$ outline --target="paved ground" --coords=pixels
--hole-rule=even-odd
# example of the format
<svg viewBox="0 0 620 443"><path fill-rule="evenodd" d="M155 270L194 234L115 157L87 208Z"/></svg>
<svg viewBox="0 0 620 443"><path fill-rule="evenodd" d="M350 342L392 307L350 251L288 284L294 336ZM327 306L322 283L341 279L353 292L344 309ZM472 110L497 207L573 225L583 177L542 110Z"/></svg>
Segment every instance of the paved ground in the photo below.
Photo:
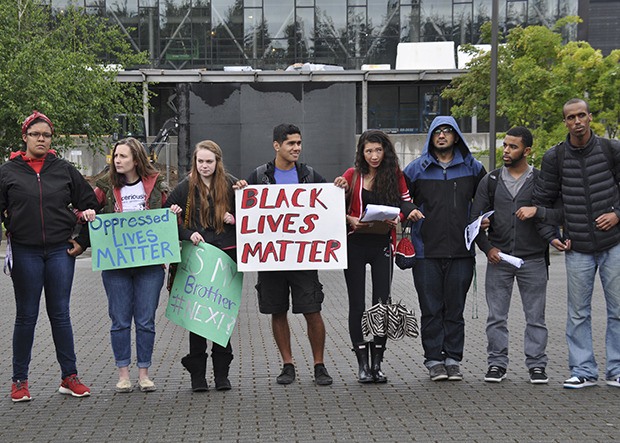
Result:
<svg viewBox="0 0 620 443"><path fill-rule="evenodd" d="M59 372L43 305L36 336L30 375L32 402L13 404L9 397L11 369L11 340L14 317L13 289L9 278L0 274L0 300L5 301L0 313L1 352L0 371L4 376L4 400L0 400L0 441L78 441L82 442L123 441L281 441L369 441L392 442L417 441L534 441L549 442L618 441L620 434L618 416L620 389L608 387L601 380L598 387L579 390L563 390L561 383L567 375L564 333L565 311L565 273L562 255L553 255L547 310L549 331L549 385L531 385L523 362L522 349L523 319L518 297L514 298L510 327L513 332L509 376L502 384L489 384L481 380L486 369L485 346L484 257L478 256L478 292L471 291L466 312L466 349L462 368L466 378L461 382L431 382L423 366L420 339L389 342L384 369L390 380L386 385L359 385L355 378L355 360L348 344L346 294L342 272L322 272L321 277L326 293L324 316L328 332L326 364L335 381L332 387L318 387L313 384L312 362L302 317L291 317L294 352L298 369L298 381L285 387L274 383L281 366L270 330L269 318L258 313L254 290L255 274L245 275L244 301L232 340L235 353L231 376L233 391L192 394L188 377L179 362L187 350L187 333L164 318L167 294L162 292L152 375L158 389L155 393L115 394L116 372L109 343L106 300L99 273L92 273L88 256L78 260L72 303L72 313L80 375L92 388L93 396L81 400L58 394ZM597 359L604 366L604 341L605 313L599 284L595 293L594 336ZM394 298L418 310L410 272L395 270Z"/></svg>

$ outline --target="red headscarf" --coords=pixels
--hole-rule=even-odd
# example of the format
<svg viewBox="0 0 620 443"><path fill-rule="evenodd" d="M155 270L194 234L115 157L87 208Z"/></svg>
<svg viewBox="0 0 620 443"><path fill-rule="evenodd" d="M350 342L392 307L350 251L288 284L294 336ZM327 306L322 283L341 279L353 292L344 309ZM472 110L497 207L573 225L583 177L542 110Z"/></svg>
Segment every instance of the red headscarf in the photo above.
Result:
<svg viewBox="0 0 620 443"><path fill-rule="evenodd" d="M38 111L34 110L32 114L25 119L22 125L22 135L26 134L27 130L34 120L38 119L43 119L50 127L53 134L54 130L54 127L50 119L44 114Z"/></svg>

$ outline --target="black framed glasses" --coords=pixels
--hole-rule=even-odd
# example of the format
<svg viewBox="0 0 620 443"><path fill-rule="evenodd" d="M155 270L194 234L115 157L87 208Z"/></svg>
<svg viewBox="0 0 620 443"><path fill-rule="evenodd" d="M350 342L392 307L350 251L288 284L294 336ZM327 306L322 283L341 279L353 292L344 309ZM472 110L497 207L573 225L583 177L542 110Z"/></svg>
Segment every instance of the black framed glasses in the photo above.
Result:
<svg viewBox="0 0 620 443"><path fill-rule="evenodd" d="M434 134L432 135L447 134L451 134L455 131L454 130L453 128L448 126L449 127L437 128L431 132Z"/></svg>
<svg viewBox="0 0 620 443"><path fill-rule="evenodd" d="M48 132L40 133L42 132L28 132L27 135L36 139L37 139L42 136L43 138L47 139L51 139L53 134Z"/></svg>

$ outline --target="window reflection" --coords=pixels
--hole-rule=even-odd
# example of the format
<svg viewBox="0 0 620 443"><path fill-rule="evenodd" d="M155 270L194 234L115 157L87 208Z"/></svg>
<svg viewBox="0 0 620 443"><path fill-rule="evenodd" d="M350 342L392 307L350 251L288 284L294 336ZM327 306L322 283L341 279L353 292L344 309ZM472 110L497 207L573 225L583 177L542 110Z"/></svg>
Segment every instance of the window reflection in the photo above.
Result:
<svg viewBox="0 0 620 443"><path fill-rule="evenodd" d="M452 6L451 1L439 1L435 2L424 2L421 6L421 15L420 19L421 25L421 30L420 41L445 41L450 40L449 36L450 25L452 21L451 10Z"/></svg>
<svg viewBox="0 0 620 443"><path fill-rule="evenodd" d="M285 37L286 28L294 23L295 15L294 1L290 0L263 0L265 17L268 17L267 24L268 31L270 36L277 39Z"/></svg>
<svg viewBox="0 0 620 443"><path fill-rule="evenodd" d="M313 56L314 42L315 38L314 31L315 27L314 18L314 10L311 8L297 8L295 31L295 41L297 42L295 46L296 51L295 58L298 60L302 60L306 61Z"/></svg>
<svg viewBox="0 0 620 443"><path fill-rule="evenodd" d="M505 29L506 31L520 25L522 23L527 23L527 7L529 2L526 0L512 0L507 2L506 3L506 10Z"/></svg>
<svg viewBox="0 0 620 443"><path fill-rule="evenodd" d="M55 14L63 11L71 4L86 8L87 13L105 15L124 27L134 49L150 51L153 67L178 68L208 67L215 70L230 65L251 65L256 68L275 69L300 61L336 64L352 70L368 63L394 64L397 43L424 41L454 41L457 45L465 43L480 43L480 26L490 18L492 0L45 0ZM505 0L499 2L500 29L505 33L514 27L529 24L551 26L558 18L577 14L578 0ZM576 39L576 27L568 30L564 38Z"/></svg>
<svg viewBox="0 0 620 443"><path fill-rule="evenodd" d="M52 10L57 13L61 12L67 9L70 5L79 7L84 5L83 1L69 0L58 0L52 2Z"/></svg>
<svg viewBox="0 0 620 443"><path fill-rule="evenodd" d="M137 16L138 12L138 0L113 0L110 2L108 2L108 11L114 14L119 17L133 17Z"/></svg>
<svg viewBox="0 0 620 443"><path fill-rule="evenodd" d="M259 59L264 51L264 42L266 37L265 32L265 24L263 19L262 8L246 8L244 14L244 43L245 53L254 61Z"/></svg>
<svg viewBox="0 0 620 443"><path fill-rule="evenodd" d="M472 38L473 2L469 3L455 4L453 10L453 19L452 40L455 41L456 45L473 42Z"/></svg>
<svg viewBox="0 0 620 443"><path fill-rule="evenodd" d="M401 5L400 12L400 42L415 42L420 41L420 8L418 4L414 5Z"/></svg>

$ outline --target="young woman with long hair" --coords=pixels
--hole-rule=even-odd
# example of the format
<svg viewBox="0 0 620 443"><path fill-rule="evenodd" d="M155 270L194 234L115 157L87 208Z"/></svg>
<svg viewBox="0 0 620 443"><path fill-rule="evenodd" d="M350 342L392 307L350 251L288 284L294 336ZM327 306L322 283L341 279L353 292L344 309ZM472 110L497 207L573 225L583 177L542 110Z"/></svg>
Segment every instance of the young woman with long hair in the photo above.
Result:
<svg viewBox="0 0 620 443"><path fill-rule="evenodd" d="M238 180L227 173L223 161L221 148L210 139L198 143L194 149L191 171L188 177L178 184L170 195L167 203L175 213L180 214L179 235L180 240L188 240L197 245L201 242L208 243L219 248L236 261L236 246L234 208L234 192L232 186ZM180 362L190 372L192 391L197 392L209 390L206 378L207 354L207 339L190 331L189 338L189 353ZM215 384L216 390L231 390L231 384L228 378L230 364L233 359L232 347L230 343L225 347L213 342L211 351Z"/></svg>
<svg viewBox="0 0 620 443"><path fill-rule="evenodd" d="M371 265L372 283L372 303L387 302L390 292L393 268L393 249L395 242L395 229L398 219L384 221L390 231L384 233L361 233L367 224L359 221L368 203L399 207L403 219L414 209L408 190L393 144L387 135L377 130L368 130L361 135L357 145L354 168L349 168L343 175L335 180L336 185L345 180L348 187L348 207L346 219L349 227L348 248L348 268L344 271L349 301L349 328L350 336L359 365L358 378L359 383L384 383L388 381L381 368L386 341L386 337L375 336L372 342L366 342L362 332L361 321L365 306L366 264ZM371 358L369 365L369 349Z"/></svg>
<svg viewBox="0 0 620 443"><path fill-rule="evenodd" d="M131 334L132 320L135 325L137 364L139 372L138 387L143 393L156 390L154 382L149 378L149 374L155 338L155 317L165 273L163 265L148 265L137 267L107 270L102 271L102 278L108 300L109 315L112 322L110 331L112 348L118 370L119 380L116 386L116 392L130 392L134 389L130 377L129 366L131 362ZM117 141L112 152L112 161L108 175L97 181L95 191L102 213L117 213L162 208L169 188L163 178L150 162L141 143L136 138L127 138ZM93 220L92 214L86 214L88 220Z"/></svg>

